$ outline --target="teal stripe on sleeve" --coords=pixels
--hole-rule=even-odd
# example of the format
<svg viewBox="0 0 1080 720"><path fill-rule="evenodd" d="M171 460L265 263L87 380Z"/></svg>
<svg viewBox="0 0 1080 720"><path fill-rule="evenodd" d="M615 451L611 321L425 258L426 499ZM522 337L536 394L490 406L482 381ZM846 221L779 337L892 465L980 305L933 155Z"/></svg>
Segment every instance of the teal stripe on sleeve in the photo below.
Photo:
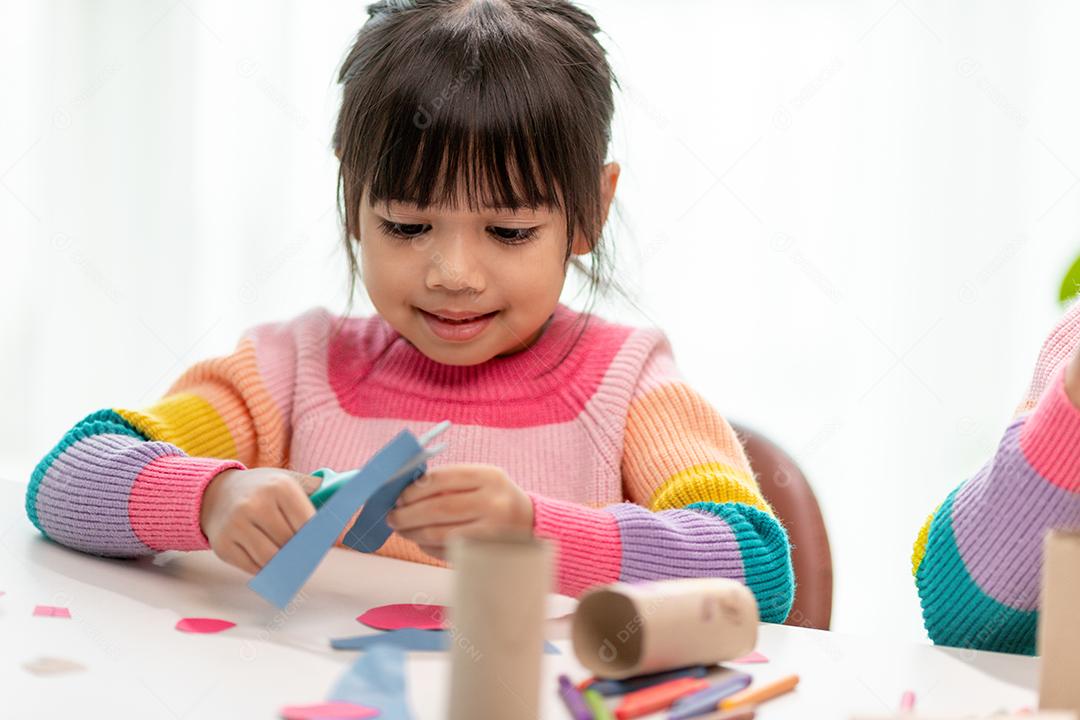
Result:
<svg viewBox="0 0 1080 720"><path fill-rule="evenodd" d="M1037 612L1020 610L1005 605L986 594L970 576L959 553L952 526L952 513L954 500L960 488L956 488L948 497L931 521L926 552L916 575L925 626L932 641L940 645L1034 655L1036 642Z"/></svg>
<svg viewBox="0 0 1080 720"><path fill-rule="evenodd" d="M743 503L732 503L699 502L688 505L687 509L707 512L725 521L734 533L738 542L744 567L745 582L757 599L761 620L765 622L781 623L787 618L794 600L795 580L791 559L790 544L786 531L777 519L768 513Z"/></svg>

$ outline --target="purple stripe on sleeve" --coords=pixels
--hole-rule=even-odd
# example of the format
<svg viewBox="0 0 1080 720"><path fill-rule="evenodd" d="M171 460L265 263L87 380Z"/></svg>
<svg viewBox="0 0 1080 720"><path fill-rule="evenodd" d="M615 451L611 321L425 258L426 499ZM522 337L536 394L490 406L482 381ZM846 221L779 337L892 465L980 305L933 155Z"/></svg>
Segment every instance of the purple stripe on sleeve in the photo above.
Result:
<svg viewBox="0 0 1080 720"><path fill-rule="evenodd" d="M1019 610L1030 611L1038 608L1043 536L1049 528L1080 529L1080 494L1074 493L1048 482L1029 465L1021 449L1019 440L1024 421L1022 417L1009 426L994 458L958 492L953 505L952 525L959 553L970 575L983 591L1002 604Z"/></svg>
<svg viewBox="0 0 1080 720"><path fill-rule="evenodd" d="M740 546L733 531L723 519L690 510L667 510L654 513L633 503L620 503L604 509L615 516L619 528L622 548L622 564L620 580L629 581L653 580L675 577L724 577L745 582L745 578Z"/></svg>
<svg viewBox="0 0 1080 720"><path fill-rule="evenodd" d="M160 456L183 454L177 447L163 442L147 442L129 435L101 434L81 439L67 448L48 468L36 498L36 510L43 529L50 538L81 551L102 555L124 557L153 554L153 550L140 541L133 530L129 517L128 506L132 486L145 465Z"/></svg>

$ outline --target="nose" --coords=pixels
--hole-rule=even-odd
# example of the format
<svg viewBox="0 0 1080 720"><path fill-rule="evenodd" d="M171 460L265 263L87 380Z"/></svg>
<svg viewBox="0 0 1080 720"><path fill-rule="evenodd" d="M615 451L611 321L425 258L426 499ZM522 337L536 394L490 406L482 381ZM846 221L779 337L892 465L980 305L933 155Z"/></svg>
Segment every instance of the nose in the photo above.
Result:
<svg viewBox="0 0 1080 720"><path fill-rule="evenodd" d="M440 243L434 243L427 248L428 264L426 284L429 289L449 291L455 293L481 293L486 285L480 260L470 248L469 238L459 234Z"/></svg>

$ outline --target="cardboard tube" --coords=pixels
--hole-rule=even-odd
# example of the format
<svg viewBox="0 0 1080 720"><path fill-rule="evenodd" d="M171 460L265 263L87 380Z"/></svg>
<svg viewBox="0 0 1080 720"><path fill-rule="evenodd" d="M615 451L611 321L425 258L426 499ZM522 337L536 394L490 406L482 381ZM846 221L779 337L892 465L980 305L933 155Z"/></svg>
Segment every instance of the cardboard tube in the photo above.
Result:
<svg viewBox="0 0 1080 720"><path fill-rule="evenodd" d="M539 688L546 601L552 574L552 549L548 542L527 535L484 539L459 538L451 541L449 548L450 561L455 573L449 617L451 644L451 671L448 720L500 720L507 718L534 720L539 717Z"/></svg>
<svg viewBox="0 0 1080 720"><path fill-rule="evenodd" d="M1039 710L1067 710L1080 713L1080 683L1076 682L1080 674L1080 617L1077 613L1080 606L1080 533L1050 530L1045 537L1041 603L1038 621L1038 646L1041 659Z"/></svg>
<svg viewBox="0 0 1080 720"><path fill-rule="evenodd" d="M740 657L752 651L756 643L759 617L756 601L750 590L741 583L723 578L693 578L636 584L616 583L592 590L581 599L572 621L573 647L579 661L598 677L618 679L698 664L711 664Z"/></svg>

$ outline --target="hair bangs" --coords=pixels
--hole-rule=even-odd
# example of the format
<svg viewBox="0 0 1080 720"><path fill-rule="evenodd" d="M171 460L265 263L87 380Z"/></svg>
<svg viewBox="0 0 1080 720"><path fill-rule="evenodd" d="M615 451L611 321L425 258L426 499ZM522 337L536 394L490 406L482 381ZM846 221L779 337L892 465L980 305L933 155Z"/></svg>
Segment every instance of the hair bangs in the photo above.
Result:
<svg viewBox="0 0 1080 720"><path fill-rule="evenodd" d="M467 45L456 52L440 54L421 47L413 56L416 60L400 76L388 79L389 92L383 96L380 113L386 119L356 170L373 201L395 201L420 206L466 207L474 211L486 208L563 207L563 199L574 189L575 177L562 159L574 134L559 117L551 96L564 94L542 78L531 77L522 64L501 64L495 69L479 59L480 52L469 53Z"/></svg>

